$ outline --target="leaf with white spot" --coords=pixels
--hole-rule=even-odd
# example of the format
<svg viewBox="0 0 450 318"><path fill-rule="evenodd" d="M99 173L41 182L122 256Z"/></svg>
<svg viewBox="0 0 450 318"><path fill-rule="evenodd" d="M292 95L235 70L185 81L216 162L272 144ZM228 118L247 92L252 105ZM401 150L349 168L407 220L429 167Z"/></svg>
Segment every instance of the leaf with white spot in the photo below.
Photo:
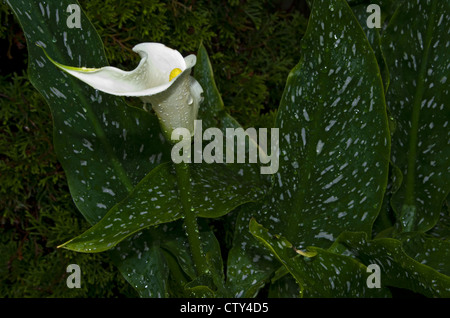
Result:
<svg viewBox="0 0 450 318"><path fill-rule="evenodd" d="M403 245L402 246L405 253L420 263L431 267L435 269L439 272L450 277L450 241L434 238L422 233L413 232L401 235L398 239L402 241Z"/></svg>
<svg viewBox="0 0 450 318"><path fill-rule="evenodd" d="M182 220L164 224L158 227L138 232L137 234L126 239L110 250L111 259L122 272L124 276L139 293L140 297L188 297L190 292L183 290L189 279L195 280L196 276L195 269L189 249L187 239ZM203 249L208 260L213 265L209 267L212 271L210 288L215 292L224 294L223 286L223 267L220 247L211 229L205 223L203 218L200 222L199 228L203 243Z"/></svg>
<svg viewBox="0 0 450 318"><path fill-rule="evenodd" d="M450 201L449 203L450 198L448 197L447 197L441 211L439 220L435 227L426 233L437 238L444 239L448 241L450 241Z"/></svg>
<svg viewBox="0 0 450 318"><path fill-rule="evenodd" d="M269 231L252 219L250 222L250 232L270 250L296 280L300 287L299 297L385 297L390 295L389 291L384 288L368 288L367 281L369 275L366 267L351 257L337 254L317 247L308 247L307 252L299 251L295 251L292 244L283 237L270 235ZM304 255L297 254L302 252Z"/></svg>
<svg viewBox="0 0 450 318"><path fill-rule="evenodd" d="M302 40L303 54L301 61L290 73L280 106L277 121L281 136L288 137L280 139L280 167L275 177L272 190L257 220L275 233L281 233L298 247L309 245L329 246L344 229L369 233L380 209L387 181L390 142L382 82L375 56L358 22L345 1L316 1L313 9L307 32Z"/></svg>
<svg viewBox="0 0 450 318"><path fill-rule="evenodd" d="M283 235L299 249L306 246L329 247L343 230L371 232L372 225L380 210L387 181L390 143L383 86L375 55L362 29L345 0L315 1L311 14L307 31L302 41L302 59L289 75L278 113L277 126L280 130L280 146L279 171L273 178L273 185L264 202L242 213L238 219L239 238L230 253L228 269L228 279L234 281L241 279L241 288L244 292L262 284L274 267L266 262L254 262L251 255L265 255L253 238L248 238L246 223L252 216L272 233ZM239 271L246 265L251 266L258 284L250 284L254 279L249 278L245 287Z"/></svg>
<svg viewBox="0 0 450 318"><path fill-rule="evenodd" d="M168 144L161 135L157 117L143 110L128 106L122 98L100 92L61 71L45 56L44 52L36 43L44 47L47 53L62 63L79 67L100 67L108 64L104 52L103 45L96 31L84 14L80 13L82 29L67 27L66 22L68 15L66 11L68 5L76 2L67 0L47 4L22 0L9 2L23 28L28 45L30 81L46 100L52 113L54 129L54 141L55 150L67 176L70 192L77 207L90 224L96 223L113 206L128 195L129 191L151 170L164 160L169 158Z"/></svg>
<svg viewBox="0 0 450 318"><path fill-rule="evenodd" d="M239 213L236 220L235 231L233 238L233 246L228 254L227 275L227 285L231 293L231 297L242 298L246 298L255 297L260 289L269 281L272 275L280 266L280 265L272 255L267 253L267 250L258 243L249 231L249 223L253 216L257 214L261 207L261 203L249 203L238 208Z"/></svg>
<svg viewBox="0 0 450 318"><path fill-rule="evenodd" d="M412 246L413 242L408 242L406 236L404 244L398 239L386 238L368 240L366 234L362 233L354 233L346 232L340 236L329 250L352 256L367 266L374 263L380 267L381 286L388 286L410 290L424 295L428 297L441 297L446 298L450 297L450 277L440 273L435 269L419 262L406 253L416 253L425 248L422 241L419 246ZM449 244L443 243L440 248L442 248ZM412 250L408 251L411 246Z"/></svg>
<svg viewBox="0 0 450 318"><path fill-rule="evenodd" d="M169 268L166 259L160 246L160 241L155 233L148 231L142 231L129 239L124 241L109 252L112 261L122 273L124 277L138 292L140 297L153 298L161 298L169 296L168 283Z"/></svg>
<svg viewBox="0 0 450 318"><path fill-rule="evenodd" d="M161 245L166 251L170 252L177 261L180 267L187 276L191 279L195 279L197 275L196 275L194 263L188 247L188 239L184 229L182 221L174 222L158 227L158 229L161 234ZM217 286L223 285L223 265L219 242L217 240L213 232L208 225L205 219L198 219L199 223L199 228L203 249L211 270Z"/></svg>
<svg viewBox="0 0 450 318"><path fill-rule="evenodd" d="M432 228L438 220L443 201L450 191L450 171L449 167L450 157L450 94L448 78L450 74L450 5L449 1L431 0L423 1L405 1L395 14L384 34L382 44L391 76L390 86L386 96L387 105L397 124L392 140L391 161L399 168L403 175L403 181L399 189L392 198L391 203L398 220L399 231L426 231Z"/></svg>
<svg viewBox="0 0 450 318"><path fill-rule="evenodd" d="M53 121L53 141L56 153L67 177L70 192L78 209L90 224L95 224L117 203L124 199L138 182L151 170L170 156L168 144L160 132L159 123L155 115L127 105L122 98L102 93L94 89L61 71L47 59L42 49L37 44L45 48L47 53L62 63L79 67L102 67L108 64L101 39L87 17L80 11L81 29L67 27L66 21L70 14L66 11L68 6L78 2L70 0L46 2L15 0L8 2L22 26L27 43L29 60L28 69L30 80L36 89L43 95L51 110ZM130 251L130 259L118 258L115 262L125 278L145 297L154 292L155 297L162 292L162 281L150 276L148 268L137 275L136 271L143 268L146 260L160 254L149 249L142 252L143 256L139 258ZM144 242L142 237L136 237L133 246L141 246ZM147 280L153 282L154 289L150 290L145 288ZM162 271L162 263L155 260L154 265ZM133 262L134 271L128 270Z"/></svg>
<svg viewBox="0 0 450 318"><path fill-rule="evenodd" d="M129 236L145 228L174 221L183 217L183 212L177 184L177 180L173 164L168 163L160 165L149 173L133 190L126 198L116 205L95 225L79 236L65 243L61 247L80 252L102 252L110 249ZM198 217L211 218L216 218L226 214L238 206L251 201L256 201L262 193L252 180L236 174L223 164L192 164L191 168L192 188L192 207Z"/></svg>
<svg viewBox="0 0 450 318"><path fill-rule="evenodd" d="M22 26L28 43L30 80L47 101L52 112L54 124L54 142L56 151L67 176L70 190L76 205L89 223L95 224L112 208L126 197L129 193L149 171L170 158L170 147L160 132L157 117L143 110L127 106L122 98L113 96L99 92L59 70L46 58L42 49L35 45L37 43L44 48L48 54L62 63L79 67L102 67L108 64L106 60L102 43L96 31L82 11L80 15L82 29L66 27L66 19L71 14L66 11L68 4L76 4L76 1L62 1L49 3L24 1L8 1ZM129 253L113 253L114 262L122 272L124 277L134 286L141 296L152 296L165 295L164 277L152 275L150 268L163 272L167 269L161 254L158 250L144 244L150 244L146 235L136 235L130 237L122 244L117 245L118 250L130 249ZM208 199L201 193L199 204L204 205L207 216L213 216L216 211L207 211ZM218 174L222 179L218 183L223 183L230 175ZM231 196L224 204L236 202L236 196ZM211 190L210 200L217 197L217 193ZM207 110L204 118L207 122L210 114ZM144 266L151 257L152 265ZM120 222L113 217L112 222ZM229 118L226 124L232 123ZM234 190L231 184L229 190Z"/></svg>

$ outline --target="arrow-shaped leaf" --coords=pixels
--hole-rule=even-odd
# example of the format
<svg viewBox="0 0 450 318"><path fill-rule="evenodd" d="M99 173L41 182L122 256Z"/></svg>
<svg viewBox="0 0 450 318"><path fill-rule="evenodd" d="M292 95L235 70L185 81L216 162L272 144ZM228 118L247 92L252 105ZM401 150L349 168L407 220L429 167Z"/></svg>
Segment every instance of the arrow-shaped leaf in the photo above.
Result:
<svg viewBox="0 0 450 318"><path fill-rule="evenodd" d="M302 40L302 59L289 75L278 113L277 126L280 130L280 169L273 179L273 186L265 201L260 205L247 210L238 218L236 242L229 259L229 280L241 282L241 291L253 288L252 277L247 267L257 274L260 287L263 273L275 269L262 260L265 252L257 250L255 240L248 239L246 223L253 217L272 233L284 235L297 249L307 246L328 247L345 230L371 232L372 225L380 210L387 181L390 143L383 86L375 55L360 25L345 0L315 1L306 34ZM244 285L243 276L247 278L248 285Z"/></svg>

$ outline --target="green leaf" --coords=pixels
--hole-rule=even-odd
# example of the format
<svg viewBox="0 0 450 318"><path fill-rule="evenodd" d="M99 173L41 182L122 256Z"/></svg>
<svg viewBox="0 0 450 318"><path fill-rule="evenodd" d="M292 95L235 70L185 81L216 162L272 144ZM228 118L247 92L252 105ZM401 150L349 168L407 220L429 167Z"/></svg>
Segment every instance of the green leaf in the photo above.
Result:
<svg viewBox="0 0 450 318"><path fill-rule="evenodd" d="M162 242L162 246L166 251L170 252L172 256L176 259L177 263L180 268L189 279L193 280L197 276L195 267L191 256L185 231L182 224L182 220L179 221L165 224L161 227L164 232L164 236L160 236L163 238ZM202 231L200 235L203 235Z"/></svg>
<svg viewBox="0 0 450 318"><path fill-rule="evenodd" d="M150 231L142 231L129 239L124 241L110 252L111 258L127 280L138 292L140 297L149 297L156 298L169 297L167 278L169 273L169 268L162 250L159 245L159 241L155 237Z"/></svg>
<svg viewBox="0 0 450 318"><path fill-rule="evenodd" d="M200 280L203 285L208 281L208 289L224 298L228 294L224 288L223 265L219 243L206 223L204 219L200 219L200 233L203 243L203 249L210 265L211 272L205 281L205 277L197 279L195 269L189 249L187 237L181 220L164 224L150 230L144 230L126 239L118 245L110 250L113 260L119 263L118 267L127 279L135 288L141 297L192 297L194 292L199 296L198 290L191 291L191 287L197 287L196 282Z"/></svg>
<svg viewBox="0 0 450 318"><path fill-rule="evenodd" d="M214 291L216 295L220 295L220 297L225 297L228 295L224 285L224 275L223 262L219 243L213 232L209 227L205 219L198 219L199 223L199 229L202 243L202 247L209 266L210 272L208 276L209 288ZM188 246L188 240L181 223L177 222L174 222L169 224L165 224L163 227L165 234L161 238L161 247L172 254L183 271L191 280L195 280L197 276L193 261ZM183 286L187 283L182 283L180 279L181 286Z"/></svg>
<svg viewBox="0 0 450 318"><path fill-rule="evenodd" d="M362 29L345 1L315 1L311 14L307 31L302 41L302 59L289 75L278 113L277 126L280 130L280 166L266 200L252 211L247 211L239 217L247 222L252 216L271 232L283 235L299 249L307 246L328 247L343 230L371 232L372 225L380 210L387 181L390 142L382 81L375 56ZM264 270L274 270L274 266L254 264L252 255L261 257L264 253L255 246L255 241L245 235L246 228L243 224L240 235L249 241L238 240L233 248L229 278L235 281L242 278L232 276L245 266L258 267L258 285L264 276Z"/></svg>
<svg viewBox="0 0 450 318"><path fill-rule="evenodd" d="M288 270L296 280L300 287L300 297L381 297L390 295L384 288L368 288L367 281L369 275L365 266L350 257L337 254L315 247L308 247L308 252L295 251L293 245L283 237L275 237L253 219L250 221L250 232L264 244ZM298 255L299 252L305 255Z"/></svg>
<svg viewBox="0 0 450 318"><path fill-rule="evenodd" d="M382 83L376 59L367 39L346 2L337 0L327 2L321 1L315 2L306 34L302 41L304 56L289 76L278 114L277 123L280 130L280 168L275 180L271 196L263 210L272 212L267 225L271 231L281 233L299 247L307 245L329 246L344 229L370 233L372 225L379 212L386 186L389 160L389 137L386 110Z"/></svg>
<svg viewBox="0 0 450 318"><path fill-rule="evenodd" d="M371 226L379 211L387 181L389 146L389 138L383 89L375 57L365 36L345 1L318 2L314 5L306 36L302 42L304 56L289 76L278 114L277 123L280 128L280 169L276 177L271 195L262 211L273 211L270 215L271 224L267 226L275 232L281 232L298 246L310 245L327 246L345 229L370 232Z"/></svg>
<svg viewBox="0 0 450 318"><path fill-rule="evenodd" d="M212 278L208 275L202 275L187 284L186 283L185 289L189 298L215 298L215 294L214 291L209 287L212 283Z"/></svg>
<svg viewBox="0 0 450 318"><path fill-rule="evenodd" d="M432 228L437 222L442 204L450 189L450 172L448 168L450 160L450 131L448 126L450 117L448 76L450 72L449 52L448 48L449 40L450 2L446 1L432 0L423 1L405 1L397 11L383 35L382 45L391 75L391 83L386 96L387 105L397 124L392 140L392 161L403 174L403 181L399 189L392 198L391 203L399 222L398 226L400 231L426 231Z"/></svg>
<svg viewBox="0 0 450 318"><path fill-rule="evenodd" d="M223 117L230 116L225 113L223 101L215 83L213 70L205 47L201 44L197 53L197 61L195 69L195 77L204 90L203 94L204 98L204 101L199 109L198 117L204 121L204 126L208 128L211 127L218 127ZM236 128L240 125L236 124Z"/></svg>
<svg viewBox="0 0 450 318"><path fill-rule="evenodd" d="M263 286L269 281L273 273L281 266L272 255L267 253L267 250L253 237L249 231L249 223L252 218L261 209L261 203L249 203L238 208L239 213L236 221L235 232L233 238L233 246L228 254L227 275L226 285L231 292L232 297L241 298L248 298L255 297Z"/></svg>
<svg viewBox="0 0 450 318"><path fill-rule="evenodd" d="M108 64L104 55L102 44L95 30L81 11L81 29L66 28L67 6L77 2L67 1L48 5L23 1L14 1L11 5L22 24L29 44L30 68L30 77L34 85L46 98L52 112L55 132L54 141L56 150L67 175L71 194L79 209L90 223L94 224L119 202L123 200L140 180L157 165L169 158L169 147L161 134L156 116L142 110L127 106L122 99L96 91L79 81L60 71L45 57L43 52L35 43L43 46L48 54L62 63L80 67L101 67ZM131 253L112 251L112 258L125 277L137 290L141 296L150 296L165 295L165 278L152 276L145 264L150 256L154 264L152 268L166 269L163 258L156 247L140 249L147 243L147 235L138 235L128 238L121 249L120 243L117 250L137 250L141 252ZM214 211L209 211L208 216L214 216ZM226 117L227 124L232 123L231 119ZM230 176L219 175L225 180ZM146 285L154 287L146 289ZM204 198L203 194L198 198Z"/></svg>
<svg viewBox="0 0 450 318"><path fill-rule="evenodd" d="M54 144L56 152L67 176L70 190L75 203L85 218L93 225L113 206L128 195L131 190L149 171L168 158L168 145L160 133L159 123L156 117L145 111L127 106L122 98L99 92L61 71L46 58L42 49L34 44L39 43L50 56L62 63L79 67L99 67L109 65L105 57L102 43L95 30L84 14L80 14L82 29L67 27L66 20L69 15L66 11L68 5L77 2L65 0L46 4L26 1L14 1L10 3L23 28L28 43L30 80L36 88L45 98L51 110L54 124Z"/></svg>
<svg viewBox="0 0 450 318"><path fill-rule="evenodd" d="M428 235L418 232L420 233L405 233L397 238L403 242L402 247L406 254L407 254L418 262L424 264L433 268L445 275L450 276L450 242L440 239L429 237Z"/></svg>
<svg viewBox="0 0 450 318"><path fill-rule="evenodd" d="M449 198L447 198L440 214L440 218L438 222L434 228L427 232L427 234L429 234L434 237L447 240L448 241L450 241L450 211Z"/></svg>
<svg viewBox="0 0 450 318"><path fill-rule="evenodd" d="M61 63L81 67L100 67L108 65L102 43L96 31L82 11L80 15L81 29L67 27L66 21L70 14L67 10L68 5L78 2L66 0L46 3L19 1L7 1L22 26L28 46L29 66L28 74L33 85L45 98L52 112L54 133L53 140L55 150L67 176L70 192L77 207L90 224L95 224L116 204L126 197L134 186L150 171L159 164L169 158L169 147L161 133L157 117L143 110L127 106L122 98L99 92L61 71L46 58L43 51L36 43L45 48L46 52ZM115 263L120 269L124 277L145 297L150 293L144 287L151 281L154 286L162 286L162 282L156 283L145 267L145 260L160 254L152 250L148 249L141 252L145 255L139 259L131 252L124 257L113 257ZM143 245L142 237L138 237L136 242L125 242L124 247ZM162 289L154 290L154 294L163 293ZM161 270L162 263L157 264L155 259L155 265Z"/></svg>
<svg viewBox="0 0 450 318"><path fill-rule="evenodd" d="M225 128L241 128L241 125L230 115L226 112L222 98L215 82L213 69L211 64L205 47L201 43L197 55L197 63L195 69L195 77L204 89L204 93L203 94L205 98L203 105L200 107L198 117L203 120L204 127L208 128L212 127L216 127L220 129L225 133Z"/></svg>
<svg viewBox="0 0 450 318"><path fill-rule="evenodd" d="M210 273L214 287L215 293L218 297L229 297L228 291L225 285L224 267L223 260L221 253L221 247L219 242L212 231L209 228L209 231L206 231L203 246L208 265L209 265Z"/></svg>
<svg viewBox="0 0 450 318"><path fill-rule="evenodd" d="M269 287L268 298L297 298L300 294L300 289L298 284L295 280L292 275L284 275L284 276L274 281L273 278ZM285 267L281 268L289 274Z"/></svg>
<svg viewBox="0 0 450 318"><path fill-rule="evenodd" d="M429 297L450 297L450 277L440 273L434 269L415 260L405 253L400 240L389 238L385 238L370 240L367 239L367 235L363 233L354 233L346 232L341 235L330 249L332 251L338 251L347 255L352 255L367 266L371 264L376 264L380 266L381 274L381 285L407 289L411 290ZM406 242L406 246L411 243Z"/></svg>
<svg viewBox="0 0 450 318"><path fill-rule="evenodd" d="M127 237L147 227L174 221L182 217L183 213L177 185L175 171L171 162L159 166L151 171L133 190L128 197L112 208L103 219L84 233L61 246L68 249L83 252L101 252L111 248ZM215 218L225 215L236 207L244 203L256 200L261 193L259 188L255 187L252 180L239 175L230 170L224 164L192 164L191 169L193 196L192 194L192 206L198 217Z"/></svg>

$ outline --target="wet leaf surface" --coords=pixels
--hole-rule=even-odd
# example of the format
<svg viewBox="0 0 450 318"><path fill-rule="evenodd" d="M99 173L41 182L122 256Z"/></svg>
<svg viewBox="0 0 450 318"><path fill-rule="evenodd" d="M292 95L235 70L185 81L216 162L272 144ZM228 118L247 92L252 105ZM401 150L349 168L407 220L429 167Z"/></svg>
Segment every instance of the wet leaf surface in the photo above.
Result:
<svg viewBox="0 0 450 318"><path fill-rule="evenodd" d="M298 249L308 246L329 247L343 230L371 232L372 225L380 210L387 181L390 142L382 80L374 53L358 22L345 1L316 1L313 7L307 31L302 41L302 59L289 75L277 118L277 126L280 130L280 169L274 177L272 188L265 201L241 213L237 226L236 243L231 253L233 257L229 262L229 280L241 282L240 290L245 291L263 283L262 278L267 279L270 271L277 269L267 261L261 261L264 252L258 250L258 243L247 234L249 220L253 217L273 234L281 234ZM251 274L245 267L253 268ZM255 274L257 283L252 283ZM248 284L244 286L244 275Z"/></svg>
<svg viewBox="0 0 450 318"><path fill-rule="evenodd" d="M446 298L450 296L450 277L438 272L437 270L420 262L420 251L424 251L428 248L420 243L420 247L413 253L419 253L416 260L412 258L416 256L405 254L404 246L407 250L417 242L407 240L403 244L400 240L388 238L369 240L364 233L343 233L336 241L334 245L330 250L334 251L355 257L365 265L375 264L380 267L381 279L382 286L390 286L400 288L408 289L429 297L442 297ZM448 247L448 243L443 242L439 245L429 242L428 246L433 245L438 248ZM429 259L433 259L433 256L428 255ZM444 259L440 261L445 263L448 262Z"/></svg>
<svg viewBox="0 0 450 318"><path fill-rule="evenodd" d="M399 221L397 225L400 231L426 231L433 227L438 220L443 201L450 191L450 170L448 169L450 160L450 134L449 123L450 113L448 77L450 73L450 58L448 53L450 42L450 3L446 1L405 1L394 16L383 35L382 45L391 75L391 83L386 96L387 105L396 122L396 129L392 139L392 161L403 174L403 182L391 201Z"/></svg>
<svg viewBox="0 0 450 318"><path fill-rule="evenodd" d="M323 249L314 247L308 247L307 252L311 257L297 254L294 250L292 244L283 237L275 237L253 219L250 222L250 232L257 238L267 246L270 250L296 280L300 287L299 297L386 297L391 295L386 288L369 288L367 282L370 273L365 266L349 256L339 255Z"/></svg>

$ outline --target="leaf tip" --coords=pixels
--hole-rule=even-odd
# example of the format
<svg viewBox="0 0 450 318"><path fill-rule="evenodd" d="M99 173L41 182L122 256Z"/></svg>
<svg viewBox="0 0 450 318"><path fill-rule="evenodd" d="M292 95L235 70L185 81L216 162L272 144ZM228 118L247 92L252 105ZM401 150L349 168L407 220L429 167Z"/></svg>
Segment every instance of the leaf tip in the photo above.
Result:
<svg viewBox="0 0 450 318"><path fill-rule="evenodd" d="M66 245L71 241L67 241L67 242L61 244L56 247L58 249L62 248L66 248L67 249Z"/></svg>

